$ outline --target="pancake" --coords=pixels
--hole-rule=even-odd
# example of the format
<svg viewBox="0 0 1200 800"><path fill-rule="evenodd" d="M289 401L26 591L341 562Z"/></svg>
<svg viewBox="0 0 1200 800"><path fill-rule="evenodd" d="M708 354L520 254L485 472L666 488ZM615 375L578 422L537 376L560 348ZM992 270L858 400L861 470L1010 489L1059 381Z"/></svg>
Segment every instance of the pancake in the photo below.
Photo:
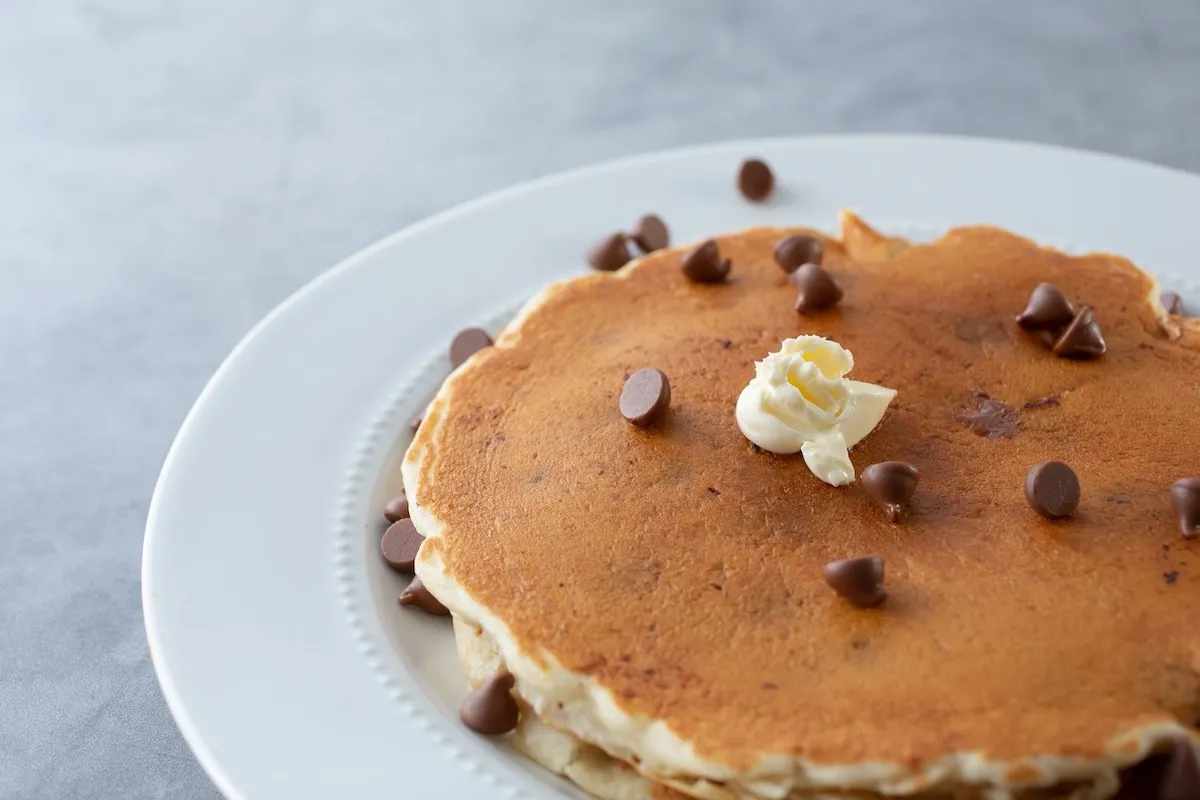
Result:
<svg viewBox="0 0 1200 800"><path fill-rule="evenodd" d="M1165 315L1153 279L1122 258L1105 254L1070 257L993 227L960 228L925 246L883 237L849 214L838 241L808 230L754 229L716 240L734 268L727 284L693 285L680 276L681 249L655 252L612 274L590 275L550 287L531 302L496 342L453 373L433 402L402 466L414 524L426 537L415 570L456 619L456 630L480 631L492 641L530 718L692 797L706 781L738 799L798 797L814 791L1001 797L1059 784L1079 784L1076 796L1108 797L1115 791L1117 770L1196 732L1200 714L1200 631L1185 624L1200 601L1200 542L1181 538L1167 497L1172 481L1200 472L1200 323ZM897 459L919 466L922 482L902 524L888 523L858 483L835 490L809 472L801 458L757 451L738 430L733 407L759 361L788 337L826 335L854 353L854 377L899 391L882 423L851 454L856 466ZM1012 321L1042 280L1094 309L1109 349L1098 361L1061 360ZM795 291L770 255L776 240L797 231L823 239L826 267L846 290L838 308L806 317L792 310ZM1028 468L1053 457L1072 464L1084 489L1075 517L1053 523L1034 514L1021 491ZM830 560L872 553L886 557L888 601L877 611L854 608L829 591L820 570ZM672 404L662 424L641 430L621 419L616 402L626 375L650 365L671 380Z"/></svg>

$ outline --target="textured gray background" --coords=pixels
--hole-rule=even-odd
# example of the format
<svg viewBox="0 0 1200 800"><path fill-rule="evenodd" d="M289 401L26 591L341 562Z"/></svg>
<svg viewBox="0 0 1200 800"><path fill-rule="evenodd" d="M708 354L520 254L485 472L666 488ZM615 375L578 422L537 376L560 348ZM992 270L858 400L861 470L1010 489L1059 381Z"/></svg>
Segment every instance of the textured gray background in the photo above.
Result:
<svg viewBox="0 0 1200 800"><path fill-rule="evenodd" d="M1094 148L1200 171L1200 3L1190 0L1027 3L974 2L834 3L704 1L458 0L186 0L0 0L0 798L217 798L166 713L147 657L138 598L141 533L153 482L176 428L213 369L253 323L298 286L347 254L430 213L518 180L616 155L733 137L839 131L929 131L1016 137Z"/></svg>

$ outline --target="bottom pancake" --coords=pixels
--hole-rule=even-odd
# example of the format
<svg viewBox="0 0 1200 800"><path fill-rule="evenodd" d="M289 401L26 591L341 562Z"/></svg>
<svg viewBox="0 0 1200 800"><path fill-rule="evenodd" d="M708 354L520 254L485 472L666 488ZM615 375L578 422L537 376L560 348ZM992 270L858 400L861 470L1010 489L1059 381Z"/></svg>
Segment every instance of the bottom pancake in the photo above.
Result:
<svg viewBox="0 0 1200 800"><path fill-rule="evenodd" d="M644 775L632 766L577 738L543 721L526 704L521 703L521 721L508 739L519 752L549 770L570 780L600 800L729 800L758 799L710 781ZM1116 785L1104 783L1093 786L1058 787L1050 789L1011 793L1000 790L980 790L976 788L944 788L937 791L911 796L919 800L1088 800L1109 799L1116 791ZM469 684L474 688L505 668L501 653L486 632L456 618L454 628L457 651ZM874 792L793 792L778 800L880 800L886 796Z"/></svg>

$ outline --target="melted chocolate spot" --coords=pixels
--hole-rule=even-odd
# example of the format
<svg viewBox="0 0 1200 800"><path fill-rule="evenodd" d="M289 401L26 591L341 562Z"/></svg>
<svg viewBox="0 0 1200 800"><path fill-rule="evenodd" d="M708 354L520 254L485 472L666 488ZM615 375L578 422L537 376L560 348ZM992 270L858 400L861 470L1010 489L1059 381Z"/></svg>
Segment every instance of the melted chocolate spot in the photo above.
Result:
<svg viewBox="0 0 1200 800"><path fill-rule="evenodd" d="M975 434L988 438L1015 437L1020 432L1019 415L1015 409L1001 401L984 394L978 396L977 408L959 416Z"/></svg>
<svg viewBox="0 0 1200 800"><path fill-rule="evenodd" d="M1008 342L1009 336L1005 326L1005 321L998 317L983 316L962 318L956 319L953 326L955 335L961 341L982 347Z"/></svg>
<svg viewBox="0 0 1200 800"><path fill-rule="evenodd" d="M1055 407L1060 406L1060 398L1057 396L1047 396L1028 401L1021 406L1026 410L1031 410Z"/></svg>

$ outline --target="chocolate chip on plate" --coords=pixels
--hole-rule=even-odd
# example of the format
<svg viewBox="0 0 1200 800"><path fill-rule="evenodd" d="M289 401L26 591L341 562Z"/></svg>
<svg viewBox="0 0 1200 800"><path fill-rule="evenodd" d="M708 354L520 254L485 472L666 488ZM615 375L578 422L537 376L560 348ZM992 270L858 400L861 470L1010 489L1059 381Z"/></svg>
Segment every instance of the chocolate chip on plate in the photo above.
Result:
<svg viewBox="0 0 1200 800"><path fill-rule="evenodd" d="M799 289L794 309L801 314L806 314L831 307L839 302L845 293L830 273L818 265L810 263L798 268L789 278Z"/></svg>
<svg viewBox="0 0 1200 800"><path fill-rule="evenodd" d="M669 246L669 231L664 221L655 214L647 214L640 218L630 236L636 245L646 254Z"/></svg>
<svg viewBox="0 0 1200 800"><path fill-rule="evenodd" d="M754 202L760 202L766 200L772 192L774 187L774 177L770 168L762 159L752 158L742 162L737 175L737 186L742 195L747 199Z"/></svg>
<svg viewBox="0 0 1200 800"><path fill-rule="evenodd" d="M669 407L671 394L669 382L664 373L654 368L643 368L632 374L625 382L619 401L619 409L623 417L634 425L645 426L653 424Z"/></svg>
<svg viewBox="0 0 1200 800"><path fill-rule="evenodd" d="M395 570L411 572L424 537L418 532L410 519L400 519L389 526L382 538L380 546L381 554L386 563Z"/></svg>
<svg viewBox="0 0 1200 800"><path fill-rule="evenodd" d="M773 257L777 264L787 273L792 273L804 264L822 264L824 248L820 240L812 236L800 234L793 234L785 237L777 242L773 249Z"/></svg>
<svg viewBox="0 0 1200 800"><path fill-rule="evenodd" d="M898 522L909 504L919 481L919 472L915 466L901 461L887 461L870 465L863 470L860 479L867 494L882 508L887 519L894 523Z"/></svg>
<svg viewBox="0 0 1200 800"><path fill-rule="evenodd" d="M480 328L468 328L459 332L452 341L450 349L450 359L452 366L456 368L465 362L476 352L494 344L493 340L487 332Z"/></svg>
<svg viewBox="0 0 1200 800"><path fill-rule="evenodd" d="M414 607L436 616L450 616L449 610L429 592L419 577L414 577L413 579L400 595L398 601L400 605Z"/></svg>
<svg viewBox="0 0 1200 800"><path fill-rule="evenodd" d="M619 232L611 234L590 247L587 253L587 262L595 269L609 272L618 270L632 259L628 249L627 238L625 234Z"/></svg>
<svg viewBox="0 0 1200 800"><path fill-rule="evenodd" d="M1200 537L1200 478L1194 477L1186 477L1178 480L1173 484L1170 491L1172 507L1177 515L1181 534L1184 538L1189 539Z"/></svg>
<svg viewBox="0 0 1200 800"><path fill-rule="evenodd" d="M1161 295L1161 303L1168 313L1176 315L1185 315L1185 310L1181 296L1177 293L1173 292L1166 292Z"/></svg>
<svg viewBox="0 0 1200 800"><path fill-rule="evenodd" d="M1106 344L1099 326L1096 322L1091 308L1085 305L1080 308L1073 319L1054 344L1053 351L1056 356L1073 359L1088 359L1101 357L1106 351Z"/></svg>
<svg viewBox="0 0 1200 800"><path fill-rule="evenodd" d="M683 256L681 263L683 273L691 281L697 283L717 283L725 280L730 273L731 265L729 259L722 259L716 241L710 239L696 247Z"/></svg>
<svg viewBox="0 0 1200 800"><path fill-rule="evenodd" d="M424 416L418 416L411 421L409 426L412 433L414 434L418 431L420 427L423 422Z"/></svg>
<svg viewBox="0 0 1200 800"><path fill-rule="evenodd" d="M491 677L473 691L464 699L460 709L460 719L469 729L484 735L498 735L510 732L516 728L519 718L519 708L511 693L515 680L511 673L504 671Z"/></svg>
<svg viewBox="0 0 1200 800"><path fill-rule="evenodd" d="M884 559L880 556L869 556L834 561L824 565L823 574L827 584L846 600L857 607L864 608L877 606L886 599L887 593L882 585L884 580Z"/></svg>
<svg viewBox="0 0 1200 800"><path fill-rule="evenodd" d="M388 501L384 508L384 517L389 523L393 523L410 516L409 503L405 494L402 494Z"/></svg>
<svg viewBox="0 0 1200 800"><path fill-rule="evenodd" d="M1051 283L1043 282L1034 289L1024 310L1016 319L1019 326L1026 330L1059 332L1073 320L1075 312L1071 304L1060 290Z"/></svg>
<svg viewBox="0 0 1200 800"><path fill-rule="evenodd" d="M1042 516L1053 520L1071 516L1077 507L1080 497L1080 485L1076 475L1069 465L1061 461L1047 461L1034 466L1027 473L1024 490L1029 504Z"/></svg>

